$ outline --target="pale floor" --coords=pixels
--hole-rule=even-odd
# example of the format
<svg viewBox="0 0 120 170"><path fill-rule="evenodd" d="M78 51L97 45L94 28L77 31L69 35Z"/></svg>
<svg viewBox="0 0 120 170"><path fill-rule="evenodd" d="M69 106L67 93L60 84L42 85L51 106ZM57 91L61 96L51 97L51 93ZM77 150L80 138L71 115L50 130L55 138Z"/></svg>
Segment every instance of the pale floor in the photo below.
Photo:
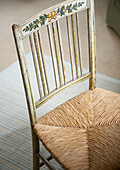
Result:
<svg viewBox="0 0 120 170"><path fill-rule="evenodd" d="M0 0L0 22L1 20L0 29L0 34L1 32L0 39L0 70L4 69L17 60L17 57L14 43L13 38L11 26L15 23L18 23L27 19L38 12L57 3L59 3L63 1L64 0L20 0L4 0L6 1ZM118 79L120 79L120 39L114 31L106 26L106 16L108 0L96 0L96 27L97 49L97 71L101 73L112 77ZM84 30L83 30L82 34L84 39ZM65 55L65 59L68 60L66 56ZM86 58L85 57L84 62L86 62ZM45 52L47 51L45 48ZM83 22L82 20L81 23ZM85 41L83 44L84 45Z"/></svg>

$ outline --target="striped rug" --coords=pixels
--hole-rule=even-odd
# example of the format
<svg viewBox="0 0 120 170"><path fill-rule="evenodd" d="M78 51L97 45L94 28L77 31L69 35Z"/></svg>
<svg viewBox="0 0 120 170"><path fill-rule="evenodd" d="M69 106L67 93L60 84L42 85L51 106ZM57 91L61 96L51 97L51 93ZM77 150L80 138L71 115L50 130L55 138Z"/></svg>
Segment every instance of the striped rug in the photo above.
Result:
<svg viewBox="0 0 120 170"><path fill-rule="evenodd" d="M0 73L0 170L11 170L16 169L14 170L20 169L24 170L25 169L32 169L32 145L30 128L27 109L22 81L20 74L20 70L19 67L18 62L16 62L10 66L6 69ZM88 81L86 81L79 84L79 83L72 87L62 92L42 106L39 111L40 115L38 116L41 116L72 97L87 89L88 89ZM117 80L98 73L97 74L97 87L98 87L110 90L116 92L116 93L120 93L120 80ZM55 165L56 169L63 169L55 162L57 161L52 160L51 162ZM48 155L47 151L46 151L42 145L41 144L41 148L42 152L45 156ZM49 62L49 58L47 56L45 61ZM47 168L43 166L43 168L40 168L46 170ZM69 67L69 63L66 63L66 66ZM49 75L49 71L48 69L48 73Z"/></svg>

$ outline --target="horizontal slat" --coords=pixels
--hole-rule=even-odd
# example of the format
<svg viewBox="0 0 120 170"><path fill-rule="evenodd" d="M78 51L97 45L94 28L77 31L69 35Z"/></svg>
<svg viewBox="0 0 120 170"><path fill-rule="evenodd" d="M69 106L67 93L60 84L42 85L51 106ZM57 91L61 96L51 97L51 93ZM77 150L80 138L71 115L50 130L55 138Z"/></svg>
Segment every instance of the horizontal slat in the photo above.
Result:
<svg viewBox="0 0 120 170"><path fill-rule="evenodd" d="M46 160L49 161L54 158L50 155ZM43 165L44 167L44 162L41 162L39 166L41 168Z"/></svg>
<svg viewBox="0 0 120 170"><path fill-rule="evenodd" d="M41 153L37 153L37 155L44 163L50 170L56 170L48 160L46 159L45 158Z"/></svg>
<svg viewBox="0 0 120 170"><path fill-rule="evenodd" d="M54 22L65 16L68 16L77 12L85 9L88 8L87 4L87 0L69 0L64 2L47 9L47 10L44 11L39 13L25 22L21 24L20 25L22 36L23 38L28 35L32 32L33 32L38 29L42 26L47 25L50 23Z"/></svg>
<svg viewBox="0 0 120 170"><path fill-rule="evenodd" d="M42 99L39 99L37 102L36 100L35 106L36 104L36 108L37 108L46 102L55 95L59 93L61 91L77 83L85 80L90 78L91 76L91 74L89 73L84 74L82 77L76 79L75 81L71 81L69 82L65 85L64 85L58 89L57 90L53 90L50 94Z"/></svg>

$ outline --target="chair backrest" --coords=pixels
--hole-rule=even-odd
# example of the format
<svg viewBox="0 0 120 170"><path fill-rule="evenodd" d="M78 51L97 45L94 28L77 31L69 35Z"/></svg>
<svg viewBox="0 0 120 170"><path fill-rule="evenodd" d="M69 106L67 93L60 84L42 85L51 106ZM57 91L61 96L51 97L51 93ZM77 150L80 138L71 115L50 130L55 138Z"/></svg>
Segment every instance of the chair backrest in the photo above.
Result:
<svg viewBox="0 0 120 170"><path fill-rule="evenodd" d="M36 109L45 102L53 96L62 90L76 83L84 80L89 79L89 89L94 89L96 85L96 63L95 40L95 33L94 4L94 0L68 0L60 4L54 6L44 11L39 13L25 22L21 24L17 25L13 25L13 32L15 40L19 61L23 80L26 96L28 106L31 125L33 125L36 119ZM79 18L78 13L83 10L87 10L88 30L89 55L89 72L84 74L83 73L82 59L81 48L80 34L79 23ZM54 76L55 86L54 90L50 91L48 79L46 71L46 65L42 45L40 29L43 27L46 27L48 38L49 46L51 54L53 71ZM24 48L23 45L23 40L27 37L29 37L30 45L32 53L35 72L36 74L36 78L39 94L39 99L36 101L34 101L31 85L29 74L29 72L26 61ZM71 68L71 73L72 77L71 81L66 81L66 72L65 68L63 50L61 34L60 25L60 19L64 17L66 21L67 36L69 53ZM57 66L55 66L55 57L56 61ZM54 52L52 51L54 47Z"/></svg>

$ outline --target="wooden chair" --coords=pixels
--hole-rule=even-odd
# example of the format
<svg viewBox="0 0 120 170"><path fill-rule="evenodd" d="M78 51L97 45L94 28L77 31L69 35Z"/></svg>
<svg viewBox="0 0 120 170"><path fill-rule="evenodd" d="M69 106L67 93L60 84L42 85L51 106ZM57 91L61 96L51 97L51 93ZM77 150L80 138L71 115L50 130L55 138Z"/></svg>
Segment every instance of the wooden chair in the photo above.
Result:
<svg viewBox="0 0 120 170"><path fill-rule="evenodd" d="M36 170L44 164L50 169L55 169L49 161L53 158L65 169L77 170L78 169L120 169L120 95L103 89L96 88L96 56L95 33L95 25L94 0L68 0L39 13L22 24L17 25L13 25L13 32L19 60L23 81L26 96L32 132L33 152L33 169ZM36 110L42 105L55 95L65 89L79 82L86 80L89 79L89 90L84 92L64 103L38 119L36 117ZM89 58L89 72L84 74L83 72L81 48L79 21L79 17L78 13L83 10L87 10L88 28ZM55 88L51 92L49 85L46 68L46 65L43 51L40 31L43 27L47 29L48 36L48 40L50 48L53 68L48 68L53 70ZM33 95L33 90L31 86L31 80L29 74L29 70L27 66L23 44L23 40L27 38L28 36L29 38L32 53L38 92L39 90L39 99L35 102ZM67 30L67 36L69 53L72 79L68 82L66 79L66 71L63 53L61 30L60 29L60 20L64 18L66 21L66 25L64 26ZM45 159L39 149L39 140L42 142L46 149L50 152L51 156ZM57 68L55 65L55 57L57 62ZM40 158L44 162L39 164ZM55 53L53 52L53 48L55 48Z"/></svg>

